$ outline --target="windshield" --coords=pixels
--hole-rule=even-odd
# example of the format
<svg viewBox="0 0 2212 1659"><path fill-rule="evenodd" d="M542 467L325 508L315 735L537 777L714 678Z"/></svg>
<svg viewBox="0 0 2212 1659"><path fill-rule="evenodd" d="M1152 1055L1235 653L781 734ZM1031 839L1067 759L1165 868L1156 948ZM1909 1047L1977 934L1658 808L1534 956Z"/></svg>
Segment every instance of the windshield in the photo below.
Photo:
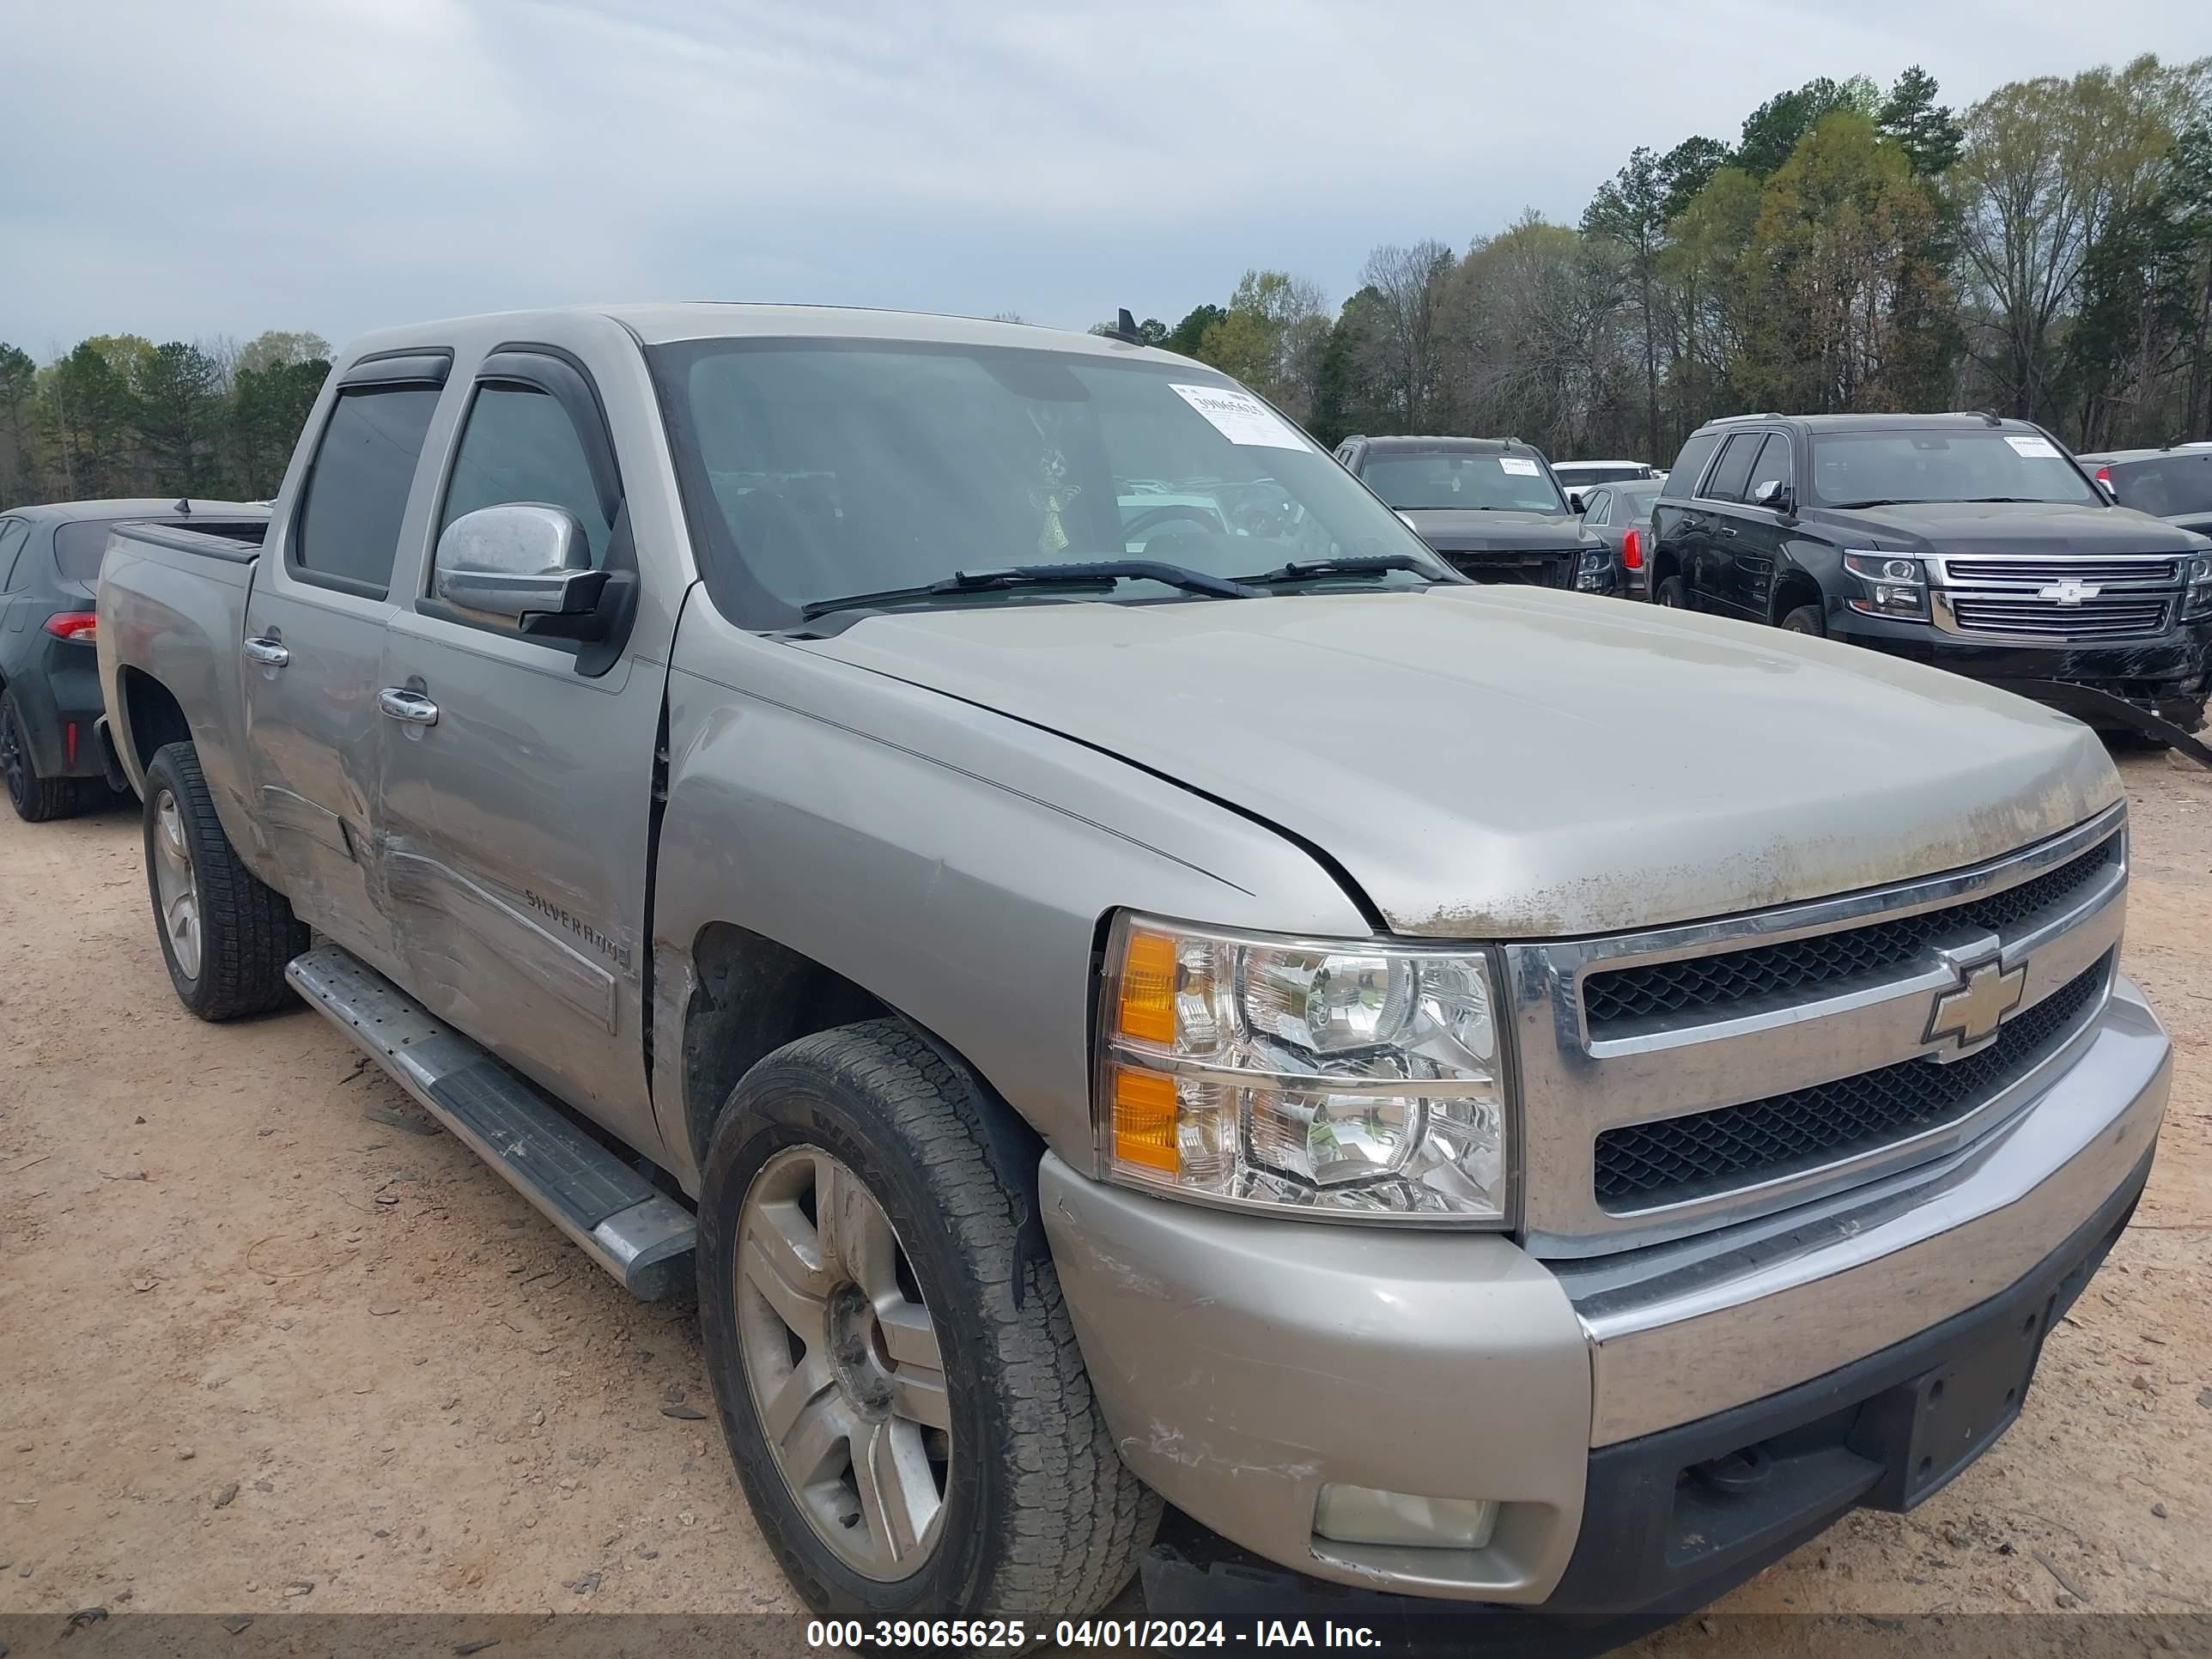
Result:
<svg viewBox="0 0 2212 1659"><path fill-rule="evenodd" d="M1817 503L1826 506L2004 501L2101 504L2102 497L2060 449L2037 434L1985 428L1971 431L1881 430L1816 434L1813 440L1813 492Z"/></svg>
<svg viewBox="0 0 2212 1659"><path fill-rule="evenodd" d="M2200 453L2165 455L2154 459L2111 464L2105 469L2119 505L2156 516L2164 517L2212 514L2212 449Z"/></svg>
<svg viewBox="0 0 2212 1659"><path fill-rule="evenodd" d="M1370 453L1362 467L1362 479L1394 508L1405 511L1484 508L1565 513L1565 503L1540 463L1531 456L1440 449L1412 451L1395 450Z"/></svg>
<svg viewBox="0 0 2212 1659"><path fill-rule="evenodd" d="M82 520L62 524L54 532L54 550L58 572L63 580L90 587L96 586L112 526L127 520ZM151 522L172 522L175 520L155 520Z"/></svg>
<svg viewBox="0 0 2212 1659"><path fill-rule="evenodd" d="M1597 464L1567 463L1554 468L1563 482L1570 487L1580 487L1596 483L1647 479L1650 477L1651 469L1641 464Z"/></svg>
<svg viewBox="0 0 2212 1659"><path fill-rule="evenodd" d="M1142 558L1233 580L1295 562L1399 554L1418 561L1416 570L1361 574L1361 586L1403 588L1453 578L1449 570L1322 451L1249 393L1202 370L1029 349L798 339L712 339L653 349L691 521L702 533L705 572L718 607L744 627L788 627L809 603L928 585L962 571ZM1110 586L1111 599L1192 599L1162 582L1129 577ZM1042 591L1016 587L938 603L1020 603Z"/></svg>

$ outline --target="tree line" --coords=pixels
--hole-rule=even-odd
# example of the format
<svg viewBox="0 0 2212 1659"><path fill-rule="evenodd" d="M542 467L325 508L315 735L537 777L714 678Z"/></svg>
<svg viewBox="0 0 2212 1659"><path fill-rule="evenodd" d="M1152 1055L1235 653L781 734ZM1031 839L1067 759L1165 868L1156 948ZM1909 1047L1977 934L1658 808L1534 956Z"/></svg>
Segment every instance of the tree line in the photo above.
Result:
<svg viewBox="0 0 2212 1659"><path fill-rule="evenodd" d="M1695 134L1663 150L1638 147L1571 225L1534 211L1459 250L1438 240L1374 248L1354 294L1334 307L1318 287L1279 270L1249 270L1225 305L1201 304L1173 325L1149 319L1146 337L1247 380L1330 445L1353 431L1517 435L1558 458L1623 454L1667 465L1690 429L1717 415L1763 410L1804 413L1984 408L2038 421L2080 449L2212 437L2212 59L2172 66L2147 55L2124 66L2008 83L1958 113L1917 65L1885 90L1866 77L1815 79L1760 104L1731 143Z"/></svg>
<svg viewBox="0 0 2212 1659"><path fill-rule="evenodd" d="M1175 324L1146 320L1144 336L1250 382L1329 445L1354 430L1517 435L1558 458L1628 454L1666 465L1689 431L1713 416L1761 409L1801 413L1978 408L2037 420L2079 449L2212 437L2212 58L2176 66L2147 55L2122 66L2008 83L1958 113L1917 65L1885 90L1865 76L1815 79L1774 95L1746 117L1734 143L1694 134L1662 150L1639 146L1570 225L1532 210L1460 250L1437 239L1375 247L1340 307L1316 284L1277 270L1249 270L1224 304L1201 303ZM272 331L244 344L95 336L40 366L22 349L0 343L0 504L107 495L271 495L328 368L329 345L313 333Z"/></svg>
<svg viewBox="0 0 2212 1659"><path fill-rule="evenodd" d="M21 348L0 342L0 507L34 502L108 497L184 496L260 500L277 489L298 434L328 373L331 348L319 335L272 330L242 345L228 340L156 343L136 335L93 336L41 367Z"/></svg>

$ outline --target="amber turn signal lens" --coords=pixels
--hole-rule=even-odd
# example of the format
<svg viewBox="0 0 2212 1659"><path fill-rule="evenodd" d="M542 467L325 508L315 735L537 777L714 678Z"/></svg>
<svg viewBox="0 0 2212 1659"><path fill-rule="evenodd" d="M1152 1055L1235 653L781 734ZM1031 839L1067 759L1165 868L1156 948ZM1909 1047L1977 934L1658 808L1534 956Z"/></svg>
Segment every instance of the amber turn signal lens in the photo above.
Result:
<svg viewBox="0 0 2212 1659"><path fill-rule="evenodd" d="M1115 1073L1112 1127L1113 1154L1117 1162L1175 1176L1180 1168L1176 1130L1176 1088L1173 1077L1125 1066Z"/></svg>
<svg viewBox="0 0 2212 1659"><path fill-rule="evenodd" d="M1127 937L1119 983L1118 1029L1120 1035L1165 1046L1173 1044L1176 1034L1175 994L1176 987L1177 959L1176 943L1170 937L1157 933L1133 932Z"/></svg>

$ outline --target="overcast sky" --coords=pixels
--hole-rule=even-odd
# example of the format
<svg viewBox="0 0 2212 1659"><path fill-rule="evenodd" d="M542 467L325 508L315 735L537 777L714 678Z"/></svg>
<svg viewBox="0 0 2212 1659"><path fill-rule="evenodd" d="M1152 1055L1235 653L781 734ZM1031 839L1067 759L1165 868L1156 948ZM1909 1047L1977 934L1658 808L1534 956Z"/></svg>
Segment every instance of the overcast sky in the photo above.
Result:
<svg viewBox="0 0 2212 1659"><path fill-rule="evenodd" d="M1815 75L1870 74L1884 85L1917 60L1960 107L2004 81L2154 52L2172 60L2212 52L2212 4L2191 0L0 0L7 118L0 163L0 335L43 357L90 331L133 331L161 339L308 327L338 341L384 324L551 302L621 299L757 299L908 307L1082 327L1121 305L1172 321L1255 265L1288 269L1342 298L1372 244L1437 236L1461 247L1530 206L1569 221L1636 144L1733 135L1757 102Z"/></svg>

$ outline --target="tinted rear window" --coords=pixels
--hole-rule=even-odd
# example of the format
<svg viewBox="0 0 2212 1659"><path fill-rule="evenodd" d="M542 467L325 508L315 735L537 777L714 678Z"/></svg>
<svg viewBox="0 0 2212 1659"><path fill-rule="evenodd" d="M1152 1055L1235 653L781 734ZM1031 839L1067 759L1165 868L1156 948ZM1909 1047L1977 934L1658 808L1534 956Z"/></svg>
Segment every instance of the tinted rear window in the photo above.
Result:
<svg viewBox="0 0 2212 1659"><path fill-rule="evenodd" d="M1719 433L1701 433L1693 435L1685 443L1665 481L1660 494L1669 499L1686 499L1692 495L1701 474L1724 434Z"/></svg>
<svg viewBox="0 0 2212 1659"><path fill-rule="evenodd" d="M54 538L56 562L62 579L89 586L96 584L112 526L123 520L78 520L58 526ZM175 522L167 519L158 522Z"/></svg>
<svg viewBox="0 0 2212 1659"><path fill-rule="evenodd" d="M397 539L428 425L441 394L435 387L404 386L390 389L348 390L341 395L325 430L308 477L290 561L308 578L324 577L333 586L380 597L387 591L397 551Z"/></svg>
<svg viewBox="0 0 2212 1659"><path fill-rule="evenodd" d="M2212 451L2193 454L2172 454L2153 459L2112 464L2106 469L2119 505L2160 517L2212 514Z"/></svg>

